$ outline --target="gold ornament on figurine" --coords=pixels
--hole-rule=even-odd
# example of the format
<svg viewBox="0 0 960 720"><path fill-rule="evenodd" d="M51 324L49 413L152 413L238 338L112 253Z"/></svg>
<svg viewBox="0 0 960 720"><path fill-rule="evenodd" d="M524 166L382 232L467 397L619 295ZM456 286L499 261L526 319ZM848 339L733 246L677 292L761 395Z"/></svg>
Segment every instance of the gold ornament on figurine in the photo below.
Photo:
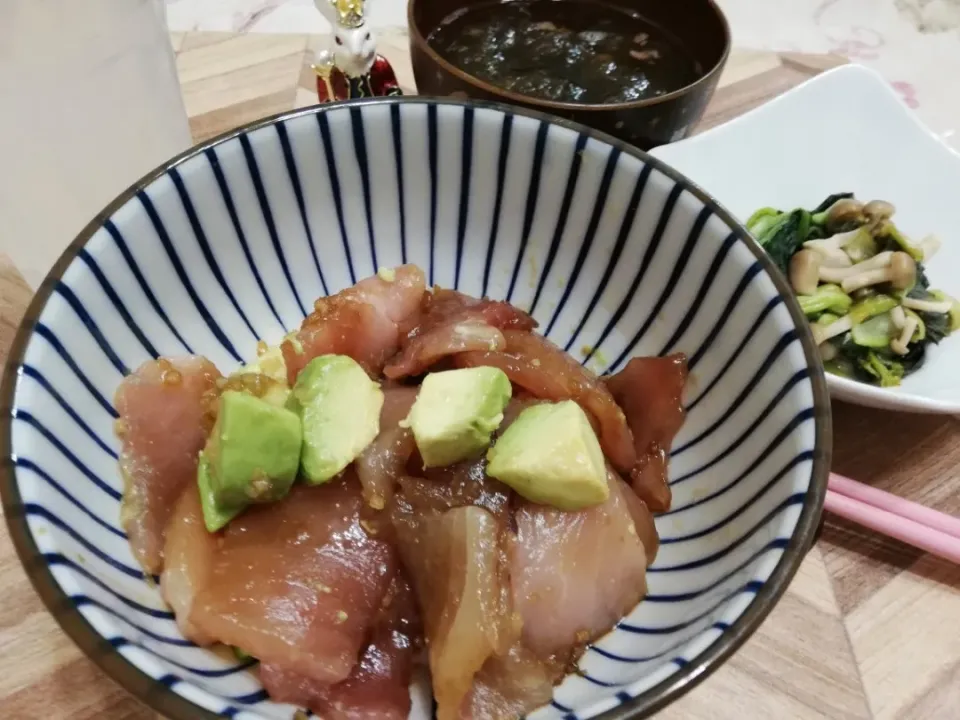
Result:
<svg viewBox="0 0 960 720"><path fill-rule="evenodd" d="M363 25L364 21L364 4L363 0L329 0L336 10L339 25L346 28L357 28Z"/></svg>

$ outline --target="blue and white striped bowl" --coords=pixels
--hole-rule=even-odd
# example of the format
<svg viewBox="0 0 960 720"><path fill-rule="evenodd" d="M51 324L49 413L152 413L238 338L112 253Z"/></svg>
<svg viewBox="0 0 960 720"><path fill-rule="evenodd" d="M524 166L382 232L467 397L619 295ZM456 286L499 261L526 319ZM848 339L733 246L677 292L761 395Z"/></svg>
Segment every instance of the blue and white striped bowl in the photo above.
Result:
<svg viewBox="0 0 960 720"><path fill-rule="evenodd" d="M111 397L126 371L159 354L203 353L227 371L298 324L316 296L338 291L382 267L411 261L424 267L432 283L509 300L532 311L549 337L575 354L585 352L597 371L617 370L633 354L688 353L692 373L687 395L688 418L673 448L670 469L675 507L656 521L664 545L649 572L649 597L585 653L579 668L531 718L638 718L666 704L714 669L754 631L782 593L814 537L825 489L829 458L829 404L814 347L790 292L730 214L679 174L636 149L578 126L506 107L406 98L313 108L265 120L194 149L143 179L97 216L58 261L28 312L7 365L3 389L3 506L17 549L38 591L68 634L115 679L168 718L291 718L291 708L270 703L245 665L184 642L154 586L141 577L118 522L120 489ZM430 714L418 703L414 718Z"/></svg>

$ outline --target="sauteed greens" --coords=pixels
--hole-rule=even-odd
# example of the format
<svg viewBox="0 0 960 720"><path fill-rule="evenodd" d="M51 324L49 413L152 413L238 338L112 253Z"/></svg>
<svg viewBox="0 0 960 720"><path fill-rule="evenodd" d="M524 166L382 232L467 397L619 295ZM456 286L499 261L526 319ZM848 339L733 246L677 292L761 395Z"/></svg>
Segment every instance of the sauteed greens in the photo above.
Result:
<svg viewBox="0 0 960 720"><path fill-rule="evenodd" d="M893 387L922 366L927 348L960 328L960 302L929 286L924 267L940 247L939 239L931 235L913 244L893 223L894 205L880 199L862 203L849 192L831 195L812 211L800 208L785 212L769 207L759 209L747 220L747 227L783 273L787 275L801 307L810 322L827 372L883 387Z"/></svg>

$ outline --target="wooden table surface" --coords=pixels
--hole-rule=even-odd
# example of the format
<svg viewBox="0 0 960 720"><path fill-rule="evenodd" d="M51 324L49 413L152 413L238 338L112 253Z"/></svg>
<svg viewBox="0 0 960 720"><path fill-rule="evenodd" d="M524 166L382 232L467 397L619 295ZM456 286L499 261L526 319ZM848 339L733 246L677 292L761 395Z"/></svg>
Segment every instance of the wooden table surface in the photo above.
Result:
<svg viewBox="0 0 960 720"><path fill-rule="evenodd" d="M896 542L867 533L850 524L828 519L821 538L807 557L790 589L760 629L733 658L700 686L658 715L658 720L801 720L805 718L950 720L960 718L960 569ZM154 715L101 674L59 630L29 586L4 530L0 527L0 648L0 719L15 720L155 719ZM195 139L204 139L258 117L312 103L313 82L309 68L310 48L321 40L303 35L234 35L215 33L190 33L173 35L185 100ZM834 470L944 511L960 515L960 421L950 417L900 415L834 403ZM836 57L734 51L702 127L708 127L738 115L823 70L844 62ZM4 359L31 293L8 260L0 255L0 358ZM413 87L404 36L382 36L381 49L395 63L402 86Z"/></svg>

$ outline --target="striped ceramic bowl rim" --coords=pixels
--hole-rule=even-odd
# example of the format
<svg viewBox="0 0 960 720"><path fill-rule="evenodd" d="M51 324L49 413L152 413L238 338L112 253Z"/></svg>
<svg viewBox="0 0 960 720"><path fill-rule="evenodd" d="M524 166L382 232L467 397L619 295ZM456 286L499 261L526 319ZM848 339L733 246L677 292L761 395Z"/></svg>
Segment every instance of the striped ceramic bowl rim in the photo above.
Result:
<svg viewBox="0 0 960 720"><path fill-rule="evenodd" d="M830 450L829 404L815 346L797 303L770 261L733 217L693 183L652 156L601 133L536 112L472 101L391 98L308 108L260 120L191 149L144 177L98 214L62 254L34 298L14 342L3 380L3 507L18 554L43 601L69 636L110 676L156 710L175 720L218 717L286 717L290 708L270 703L245 668L183 642L157 595L138 577L115 512L120 489L109 399L124 372L157 353L203 352L225 370L253 354L257 338L274 341L301 318L315 296L339 290L385 265L415 261L440 285L511 300L533 311L545 333L573 353L584 342L583 355L599 372L618 368L632 355L687 351L692 371L688 418L670 457L675 507L657 520L664 547L649 572L650 596L586 653L579 668L531 718L640 717L661 708L711 673L755 630L781 596L814 538L826 487Z"/></svg>

